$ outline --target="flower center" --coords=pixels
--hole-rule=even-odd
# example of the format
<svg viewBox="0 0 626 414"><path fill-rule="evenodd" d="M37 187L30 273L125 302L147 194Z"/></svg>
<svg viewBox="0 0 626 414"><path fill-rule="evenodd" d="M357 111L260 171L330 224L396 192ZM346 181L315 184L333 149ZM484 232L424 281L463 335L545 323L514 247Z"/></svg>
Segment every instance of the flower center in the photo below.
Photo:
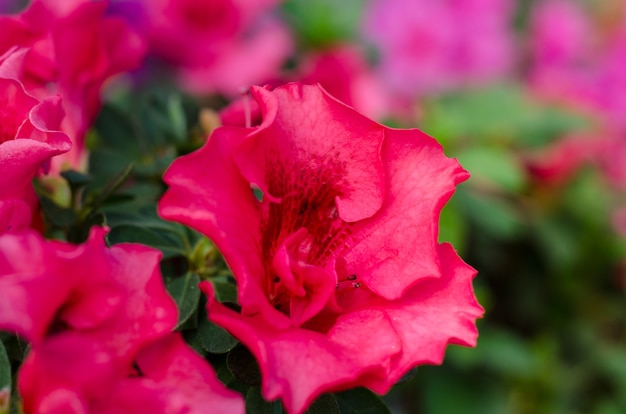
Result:
<svg viewBox="0 0 626 414"><path fill-rule="evenodd" d="M274 201L268 199L262 221L262 250L265 266L266 279L265 284L266 294L277 310L297 319L308 319L324 307L329 298L333 295L338 282L335 270L335 258L343 250L345 240L351 231L351 224L342 220L338 214L335 199L342 195L343 168L332 161L324 160L309 160L306 166L294 165L287 168L284 164L270 163L267 179L269 192ZM298 308L298 316L294 314L294 308Z"/></svg>

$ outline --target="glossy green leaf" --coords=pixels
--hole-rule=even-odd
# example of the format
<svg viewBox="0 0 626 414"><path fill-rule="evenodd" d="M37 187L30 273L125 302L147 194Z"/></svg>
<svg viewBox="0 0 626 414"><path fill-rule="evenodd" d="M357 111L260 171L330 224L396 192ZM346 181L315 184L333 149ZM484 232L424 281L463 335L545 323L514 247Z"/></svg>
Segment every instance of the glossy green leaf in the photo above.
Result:
<svg viewBox="0 0 626 414"><path fill-rule="evenodd" d="M167 285L167 289L168 291L175 301L179 310L179 319L176 329L186 322L197 309L201 293L198 287L200 280L196 274L190 272L183 276L172 280Z"/></svg>

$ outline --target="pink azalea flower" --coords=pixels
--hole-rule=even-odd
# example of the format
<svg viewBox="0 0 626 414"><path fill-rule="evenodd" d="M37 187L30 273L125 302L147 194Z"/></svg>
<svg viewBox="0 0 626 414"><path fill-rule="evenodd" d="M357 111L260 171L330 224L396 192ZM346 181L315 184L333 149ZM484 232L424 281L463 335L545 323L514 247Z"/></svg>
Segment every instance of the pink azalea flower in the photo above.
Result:
<svg viewBox="0 0 626 414"><path fill-rule="evenodd" d="M138 413L143 412L160 413L202 414L207 412L243 414L245 410L243 399L237 394L220 383L210 365L199 355L185 344L180 334L175 333L167 336L140 350L137 356L137 366L141 372L141 376L128 378L118 384L111 398L110 409L106 413L115 414L120 412L129 413Z"/></svg>
<svg viewBox="0 0 626 414"><path fill-rule="evenodd" d="M510 0L375 0L368 3L365 14L363 33L377 48L380 54L380 74L397 93L412 97L418 94L432 93L457 87L486 82L500 78L507 74L513 64L513 41L510 26L513 9Z"/></svg>
<svg viewBox="0 0 626 414"><path fill-rule="evenodd" d="M623 160L626 146L625 134L626 126L624 115L626 111L626 46L626 8L623 2L610 2L605 4L616 6L616 10L609 10L608 16L610 21L594 20L591 13L579 3L561 0L548 0L538 3L531 15L530 35L532 58L530 80L535 92L542 96L582 110L595 117L599 124L599 130L594 134L603 138L589 143L579 142L579 150L567 143L556 145L563 148L569 147L581 156L575 157L573 153L562 155L563 161L571 164L582 157L600 165L609 180L619 188L623 188L626 176Z"/></svg>
<svg viewBox="0 0 626 414"><path fill-rule="evenodd" d="M171 63L178 70L178 79L182 87L195 94L216 92L234 96L252 84L260 83L275 78L282 65L292 48L292 41L286 26L267 14L279 1L273 0L131 0L126 3L139 5L132 17L142 29L149 40L151 50Z"/></svg>
<svg viewBox="0 0 626 414"><path fill-rule="evenodd" d="M338 101L317 86L289 84L271 91L254 87L251 92L262 112L262 124L252 127L225 126L216 129L203 148L174 162L164 177L170 187L159 204L161 216L184 223L208 235L218 245L237 279L241 312L235 312L215 301L208 281L200 286L208 296L208 317L240 339L257 357L263 376L263 396L269 400L281 398L290 413L301 413L318 395L363 385L383 394L414 365L441 363L447 343L474 346L477 335L475 320L483 312L473 296L471 281L476 272L459 258L450 245L437 243L439 212L458 184L469 176L455 160L446 158L439 144L418 130L392 130L368 119ZM263 191L262 202L252 195L251 185Z"/></svg>
<svg viewBox="0 0 626 414"><path fill-rule="evenodd" d="M367 116L374 119L381 119L388 114L391 103L380 80L372 73L361 51L355 47L344 45L309 55L304 59L299 70L298 78L300 82L312 84L318 83L333 96Z"/></svg>
<svg viewBox="0 0 626 414"><path fill-rule="evenodd" d="M614 127L626 128L623 114L626 109L626 73L623 69L626 62L626 7L616 10L611 17L617 21L616 27L609 27L603 23L593 21L588 10L575 2L560 0L549 0L538 3L531 16L530 33L532 65L530 77L532 85L541 95L571 104L594 114L603 122L610 124Z"/></svg>
<svg viewBox="0 0 626 414"><path fill-rule="evenodd" d="M607 144L607 140L597 134L577 134L565 136L561 138L552 144L526 156L526 164L529 171L533 176L543 182L556 185L563 184L574 176L580 169L583 165L596 162L603 151Z"/></svg>
<svg viewBox="0 0 626 414"><path fill-rule="evenodd" d="M59 97L49 97L40 101L26 92L18 77L27 50L11 49L0 57L0 163L2 170L0 177L0 234L29 227L33 216L37 210L37 198L32 187L31 182L38 172L48 166L52 157L67 152L71 146L69 138L59 130L64 115Z"/></svg>
<svg viewBox="0 0 626 414"><path fill-rule="evenodd" d="M96 227L85 244L76 246L56 241L46 241L33 231L0 236L0 290L4 293L0 305L0 328L18 333L31 342L31 349L20 370L18 384L25 413L136 413L136 408L152 397L154 409L149 412L175 413L201 412L211 400L220 406L241 407L231 412L243 412L243 402L217 382L211 368L188 348L177 334L170 333L177 321L177 308L163 286L159 270L160 252L144 246L133 244L120 244L106 249L104 238L106 230ZM131 387L137 394L127 394Z"/></svg>
<svg viewBox="0 0 626 414"><path fill-rule="evenodd" d="M57 93L63 95L63 105L66 115L62 128L74 142L72 150L64 156L55 159L54 170L59 170L64 162L75 168L83 168L86 161L84 145L84 135L93 122L100 108L100 93L105 82L117 73L137 67L141 62L145 53L145 47L142 39L130 29L122 19L105 16L107 1L72 0L68 1L34 0L24 12L14 16L0 16L0 54L16 45L30 48L21 78L29 92L41 98Z"/></svg>

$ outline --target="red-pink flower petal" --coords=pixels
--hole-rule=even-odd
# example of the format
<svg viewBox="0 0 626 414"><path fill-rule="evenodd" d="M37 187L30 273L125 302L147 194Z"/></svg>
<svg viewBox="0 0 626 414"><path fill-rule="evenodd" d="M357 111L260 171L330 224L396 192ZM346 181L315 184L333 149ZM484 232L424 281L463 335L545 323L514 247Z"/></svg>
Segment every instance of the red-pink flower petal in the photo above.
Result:
<svg viewBox="0 0 626 414"><path fill-rule="evenodd" d="M3 204L3 217L0 224L0 234L30 226L30 219L36 208L37 201L31 182L37 173L48 166L51 158L68 151L71 144L66 134L59 131L63 115L60 98L52 97L39 101L27 93L17 77L21 69L27 51L23 49L12 49L0 57L0 164L3 168L3 173L0 177L0 200Z"/></svg>
<svg viewBox="0 0 626 414"><path fill-rule="evenodd" d="M172 334L147 346L138 352L136 364L140 372L140 377L129 378L119 383L108 402L110 408L102 413L136 413L140 412L161 413L199 414L207 412L241 414L245 413L244 402L240 395L229 389L219 382L211 366L201 357L185 344L180 334Z"/></svg>
<svg viewBox="0 0 626 414"><path fill-rule="evenodd" d="M176 306L164 287L159 270L160 252L138 244L119 244L107 249L104 242L105 229L94 228L87 243L76 246L56 241L46 241L36 232L21 232L0 236L0 289L4 295L0 305L0 328L16 331L32 342L30 351L18 375L18 385L26 412L55 414L78 413L92 414L133 413L143 410L158 413L174 413L203 412L209 407L219 412L244 413L243 400L218 382L211 366L185 344L180 335L170 333L177 321Z"/></svg>
<svg viewBox="0 0 626 414"><path fill-rule="evenodd" d="M417 130L400 130L386 129L382 158L386 168L386 181L387 196L384 204L378 213L371 218L353 224L347 244L352 246L345 254L347 274L355 274L375 292L388 299L398 298L413 283L422 278L438 277L440 273L440 262L437 252L438 220L440 211L453 193L456 185L470 177L456 160L445 157L441 146L430 137Z"/></svg>
<svg viewBox="0 0 626 414"><path fill-rule="evenodd" d="M277 329L258 317L239 314L216 301L210 283L204 282L199 286L210 299L207 307L211 320L225 327L242 341L257 356L264 379L263 385L264 395L267 399L282 398L290 413L300 413L321 393L364 385L383 394L411 368L419 364L441 364L446 346L451 343L472 346L476 344L477 332L474 321L484 313L474 296L471 283L476 272L459 258L449 244L443 244L438 249L443 265L441 278L425 280L416 284L402 297L396 300L386 300L369 292L359 293L362 297L352 301L343 300L344 313L339 316L329 330L319 332L301 328Z"/></svg>
<svg viewBox="0 0 626 414"><path fill-rule="evenodd" d="M89 414L94 412L93 408L101 401L106 401L112 391L117 379L125 375L127 369L124 363L114 357L106 347L77 332L64 332L47 340L33 348L21 366L18 377L18 385L25 413L42 413L51 414L82 413Z"/></svg>
<svg viewBox="0 0 626 414"><path fill-rule="evenodd" d="M371 121L337 101L318 87L308 87L293 83L271 91L256 87L251 90L259 104L264 115L263 123L242 144L236 155L236 159L242 174L248 181L259 186L266 196L285 199L293 192L305 194L339 184L338 193L334 196L339 216L346 221L356 221L373 215L380 207L384 196L382 164L380 160L380 152L384 131L383 127ZM271 188L282 181L295 187ZM313 170L319 171L320 176L312 177ZM293 176L294 181L290 183L287 175ZM267 154L260 159L257 154ZM299 171L302 176L295 176Z"/></svg>

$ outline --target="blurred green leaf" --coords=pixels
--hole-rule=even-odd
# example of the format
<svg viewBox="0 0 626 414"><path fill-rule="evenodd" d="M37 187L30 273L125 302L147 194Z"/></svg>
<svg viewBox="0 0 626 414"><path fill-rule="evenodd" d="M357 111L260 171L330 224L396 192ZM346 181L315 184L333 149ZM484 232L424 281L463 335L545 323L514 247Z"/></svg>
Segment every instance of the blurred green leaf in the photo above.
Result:
<svg viewBox="0 0 626 414"><path fill-rule="evenodd" d="M496 147L472 147L455 154L461 164L471 175L470 182L477 186L485 183L496 186L511 193L518 193L524 188L526 174L520 162L510 152L504 148Z"/></svg>
<svg viewBox="0 0 626 414"><path fill-rule="evenodd" d="M245 397L246 412L250 414L273 414L274 410L274 403L265 401L263 398L260 387L250 387Z"/></svg>
<svg viewBox="0 0 626 414"><path fill-rule="evenodd" d="M540 101L532 99L522 85L510 83L460 91L438 98L426 106L426 114L420 127L429 134L437 138L446 149L501 144L511 149L542 146L571 131L579 131L591 124L578 114L571 114L555 106L548 105Z"/></svg>
<svg viewBox="0 0 626 414"><path fill-rule="evenodd" d="M45 218L54 226L61 228L67 228L74 224L78 219L77 213L71 208L67 208L59 206L51 199L47 196L39 193L39 201Z"/></svg>
<svg viewBox="0 0 626 414"><path fill-rule="evenodd" d="M183 256L187 253L179 244L175 238L163 231L158 230L153 227L145 226L118 224L111 228L108 239L111 244L116 244L125 242L140 243L156 248L162 251L165 258L176 256Z"/></svg>
<svg viewBox="0 0 626 414"><path fill-rule="evenodd" d="M121 110L110 104L104 104L95 122L94 126L101 143L106 147L117 149L119 154L129 154L129 156L138 155L141 151L137 144L138 131L131 117Z"/></svg>
<svg viewBox="0 0 626 414"><path fill-rule="evenodd" d="M210 321L205 317L200 320L198 328L199 341L204 350L216 354L221 354L229 352L237 345L238 341L233 337L224 329Z"/></svg>
<svg viewBox="0 0 626 414"><path fill-rule="evenodd" d="M306 414L341 414L341 413L337 399L334 394L324 394L316 399L311 405L305 413Z"/></svg>
<svg viewBox="0 0 626 414"><path fill-rule="evenodd" d="M475 373L468 375L463 375L443 371L438 367L425 367L421 374L426 374L421 388L424 398L423 412L428 413L496 414L509 413L529 413L537 411L517 411L511 408L506 398L513 398L506 394L506 388L494 381L490 381L482 375Z"/></svg>
<svg viewBox="0 0 626 414"><path fill-rule="evenodd" d="M530 349L523 339L508 331L485 328L482 330L474 356L480 359L482 363L488 366L493 370L505 375L518 376L531 376L533 372L537 369L536 361Z"/></svg>
<svg viewBox="0 0 626 414"><path fill-rule="evenodd" d="M217 300L221 302L228 302L237 303L237 289L236 284L225 281L220 281L210 280L212 282Z"/></svg>
<svg viewBox="0 0 626 414"><path fill-rule="evenodd" d="M380 398L370 391L364 388L356 388L345 392L336 393L335 396L342 414L390 414L390 410Z"/></svg>
<svg viewBox="0 0 626 414"><path fill-rule="evenodd" d="M453 199L446 204L441 212L439 224L439 242L449 242L460 252L464 251L465 240L467 233L467 225L456 204L454 196Z"/></svg>
<svg viewBox="0 0 626 414"><path fill-rule="evenodd" d="M305 0L288 0L282 6L287 19L305 45L316 47L324 47L340 43L357 36L361 19L363 4L360 0L344 0L340 2L329 0L320 0L313 2Z"/></svg>
<svg viewBox="0 0 626 414"><path fill-rule="evenodd" d="M228 368L234 376L245 384L250 385L258 385L261 381L261 375L260 370L254 357L250 351L244 346L239 344L229 352L227 356L227 364Z"/></svg>
<svg viewBox="0 0 626 414"><path fill-rule="evenodd" d="M89 175L73 170L66 170L61 172L61 176L68 182L71 188L75 189L86 185L91 182L93 178Z"/></svg>
<svg viewBox="0 0 626 414"><path fill-rule="evenodd" d="M200 280L196 274L190 272L185 275L174 279L167 283L167 289L168 291L175 301L179 310L179 319L176 329L186 322L197 309L201 293L198 287Z"/></svg>
<svg viewBox="0 0 626 414"><path fill-rule="evenodd" d="M11 405L11 367L6 350L2 342L0 342L0 414L5 414L9 412L9 408Z"/></svg>
<svg viewBox="0 0 626 414"><path fill-rule="evenodd" d="M511 239L519 235L524 228L523 222L519 207L507 200L488 194L476 194L469 191L459 191L457 195L459 202L468 218L475 222L480 230L490 236L503 239Z"/></svg>

